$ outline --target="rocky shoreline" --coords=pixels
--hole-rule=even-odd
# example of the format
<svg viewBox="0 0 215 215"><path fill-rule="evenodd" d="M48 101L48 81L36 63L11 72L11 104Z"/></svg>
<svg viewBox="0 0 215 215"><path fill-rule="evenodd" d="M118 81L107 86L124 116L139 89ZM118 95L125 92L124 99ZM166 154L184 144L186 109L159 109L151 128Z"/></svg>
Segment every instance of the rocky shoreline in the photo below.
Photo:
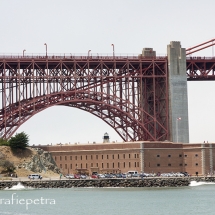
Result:
<svg viewBox="0 0 215 215"><path fill-rule="evenodd" d="M83 179L77 180L78 179L64 180L46 180L12 181L0 181L0 190L2 190L6 188L11 188L12 186L17 185L19 181L23 186L27 187L47 189L50 188L61 188L84 187L176 187L189 186L190 182L192 181L211 182L215 182L215 177L198 177L176 178L163 178L157 177L155 178L147 178L139 179L141 178L121 179L87 179L81 180Z"/></svg>

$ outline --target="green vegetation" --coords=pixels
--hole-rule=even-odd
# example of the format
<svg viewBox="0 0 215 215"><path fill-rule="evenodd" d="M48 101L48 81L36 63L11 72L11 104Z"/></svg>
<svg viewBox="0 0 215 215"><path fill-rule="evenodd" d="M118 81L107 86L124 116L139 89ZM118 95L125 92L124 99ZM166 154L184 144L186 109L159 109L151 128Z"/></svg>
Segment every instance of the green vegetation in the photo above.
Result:
<svg viewBox="0 0 215 215"><path fill-rule="evenodd" d="M6 140L2 138L0 138L0 146L9 146L9 142Z"/></svg>
<svg viewBox="0 0 215 215"><path fill-rule="evenodd" d="M19 155L19 153L23 154L23 149L27 149L25 148L28 147L29 143L29 136L24 132L20 132L22 133L18 133L13 137L12 137L8 140L1 138L0 139L0 146L8 146L10 147L13 154L15 156ZM7 156L5 156L0 150L0 173L13 173L15 169L14 163L9 160L7 160ZM27 150L24 151L27 152Z"/></svg>
<svg viewBox="0 0 215 215"><path fill-rule="evenodd" d="M29 143L29 136L24 132L20 132L22 133L18 133L13 137L11 137L9 141L9 145L11 148L12 149L26 149L24 148L28 147Z"/></svg>
<svg viewBox="0 0 215 215"><path fill-rule="evenodd" d="M28 147L29 143L29 136L24 132L20 132L22 133L18 133L13 137L12 137L8 140L1 138L0 139L0 146L9 146L13 149L26 149L24 148Z"/></svg>

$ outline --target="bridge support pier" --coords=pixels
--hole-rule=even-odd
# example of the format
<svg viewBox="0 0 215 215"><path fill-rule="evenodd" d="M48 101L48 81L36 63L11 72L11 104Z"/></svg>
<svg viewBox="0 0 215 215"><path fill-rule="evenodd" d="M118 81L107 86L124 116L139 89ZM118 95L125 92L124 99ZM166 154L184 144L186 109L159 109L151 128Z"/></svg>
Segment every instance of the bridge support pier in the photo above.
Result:
<svg viewBox="0 0 215 215"><path fill-rule="evenodd" d="M189 132L188 111L188 107L187 86L186 63L186 52L185 48L181 48L180 42L176 41L171 41L167 47L168 61L168 65L169 79L168 77L169 85L169 122L170 140L174 142L189 143Z"/></svg>

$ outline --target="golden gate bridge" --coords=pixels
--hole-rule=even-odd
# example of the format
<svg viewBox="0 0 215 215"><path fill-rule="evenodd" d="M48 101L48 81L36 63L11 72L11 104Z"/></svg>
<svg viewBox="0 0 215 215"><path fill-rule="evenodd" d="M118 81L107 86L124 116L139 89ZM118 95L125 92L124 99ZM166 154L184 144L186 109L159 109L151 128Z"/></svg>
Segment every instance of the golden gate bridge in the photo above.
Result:
<svg viewBox="0 0 215 215"><path fill-rule="evenodd" d="M176 137L174 122L176 118L173 112L173 96L171 99L171 92L174 91L173 85L176 83L180 85L181 81L206 81L215 80L215 57L193 57L192 54L203 49L213 46L215 39L213 39L190 48L184 49L175 47L179 44L172 42L171 50L175 49L173 61L170 54L166 56L145 56L141 55L133 56L117 56L114 52L113 56L94 56L90 55L84 56L63 55L63 56L49 55L37 56L24 55L24 50L22 56L8 55L0 55L0 137L9 139L20 126L36 114L52 106L57 105L72 107L86 111L100 118L113 128L124 141L133 141L144 140L159 141L170 140L174 141ZM177 70L172 67L184 71L185 79L175 82L171 85L173 75L169 75L171 70ZM186 59L182 62L183 55Z"/></svg>

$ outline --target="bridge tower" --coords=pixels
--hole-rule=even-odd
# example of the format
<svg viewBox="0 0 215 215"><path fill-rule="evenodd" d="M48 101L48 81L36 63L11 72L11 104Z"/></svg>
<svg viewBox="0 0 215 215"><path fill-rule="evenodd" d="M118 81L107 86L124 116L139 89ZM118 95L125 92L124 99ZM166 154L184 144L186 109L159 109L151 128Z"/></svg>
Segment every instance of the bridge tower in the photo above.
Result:
<svg viewBox="0 0 215 215"><path fill-rule="evenodd" d="M167 46L168 64L169 78L168 76L169 86L169 120L170 140L174 142L178 142L187 143L189 142L189 138L188 105L187 87L186 60L186 49L181 47L180 42L176 41L171 41L169 45Z"/></svg>

